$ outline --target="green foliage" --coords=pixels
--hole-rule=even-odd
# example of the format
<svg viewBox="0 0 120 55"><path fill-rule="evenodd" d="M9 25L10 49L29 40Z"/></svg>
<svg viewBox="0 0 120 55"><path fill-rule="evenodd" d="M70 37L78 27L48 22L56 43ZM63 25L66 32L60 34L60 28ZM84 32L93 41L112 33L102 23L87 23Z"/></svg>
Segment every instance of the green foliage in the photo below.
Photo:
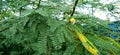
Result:
<svg viewBox="0 0 120 55"><path fill-rule="evenodd" d="M73 29L76 29L83 33L89 41L91 41L97 48L100 52L99 51L99 55L105 55L109 54L118 55L120 51L120 49L115 45L112 42L112 45L109 39L108 41L106 37L104 37L104 35L106 33L101 33L98 31L102 28L106 28L105 32L107 31L111 30L106 27L106 25L109 23L92 16L83 14L76 14L76 16L74 16L76 20L75 24L69 23L69 16L71 12L72 6L65 3L62 3L62 0L51 0L47 1L39 0L31 1L33 0L6 0L6 5L1 5L0 6L6 6L7 8L0 8L0 48L0 54L3 55L93 55L88 51L86 50L78 38ZM91 6L96 7L98 6L94 6L95 2L99 1L100 0L95 0L88 2L88 0L84 1L80 0L80 3L87 4L87 3L93 5ZM29 5L34 8L31 9L27 9L27 7ZM63 17L60 17L58 16L62 14L59 12L63 12ZM19 13L18 17L14 15L15 13ZM98 3L97 3L96 5L102 5ZM58 18L62 18L61 20ZM86 27L83 26L88 26ZM1 4L1 1L0 3Z"/></svg>
<svg viewBox="0 0 120 55"><path fill-rule="evenodd" d="M111 4L107 4L109 5L106 5L109 11L111 11L115 9L115 6Z"/></svg>

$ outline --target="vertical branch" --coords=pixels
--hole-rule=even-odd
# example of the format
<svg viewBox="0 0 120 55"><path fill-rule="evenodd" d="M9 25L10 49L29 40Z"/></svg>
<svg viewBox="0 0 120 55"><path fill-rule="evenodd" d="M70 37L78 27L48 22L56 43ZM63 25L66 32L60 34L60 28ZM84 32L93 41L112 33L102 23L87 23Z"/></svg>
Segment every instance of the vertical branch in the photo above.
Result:
<svg viewBox="0 0 120 55"><path fill-rule="evenodd" d="M48 55L49 49L48 40L49 42L48 37L47 35L46 39L47 37L46 44L47 48L46 53L46 55Z"/></svg>
<svg viewBox="0 0 120 55"><path fill-rule="evenodd" d="M21 17L22 10L22 6L19 10L19 13Z"/></svg>
<svg viewBox="0 0 120 55"><path fill-rule="evenodd" d="M38 6L36 9L40 7L40 4L41 0L37 1L39 2L37 6Z"/></svg>
<svg viewBox="0 0 120 55"><path fill-rule="evenodd" d="M72 17L75 11L76 5L77 7L78 0L76 0L74 4L72 12L70 16Z"/></svg>

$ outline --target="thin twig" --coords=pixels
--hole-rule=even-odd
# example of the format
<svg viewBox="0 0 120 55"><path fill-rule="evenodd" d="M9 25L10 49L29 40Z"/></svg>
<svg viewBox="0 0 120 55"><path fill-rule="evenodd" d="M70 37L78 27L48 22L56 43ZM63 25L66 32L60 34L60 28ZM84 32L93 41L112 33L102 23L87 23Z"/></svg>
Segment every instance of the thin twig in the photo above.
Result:
<svg viewBox="0 0 120 55"><path fill-rule="evenodd" d="M76 0L74 5L73 8L71 15L71 17L72 17L75 11L76 5L77 7L78 0Z"/></svg>

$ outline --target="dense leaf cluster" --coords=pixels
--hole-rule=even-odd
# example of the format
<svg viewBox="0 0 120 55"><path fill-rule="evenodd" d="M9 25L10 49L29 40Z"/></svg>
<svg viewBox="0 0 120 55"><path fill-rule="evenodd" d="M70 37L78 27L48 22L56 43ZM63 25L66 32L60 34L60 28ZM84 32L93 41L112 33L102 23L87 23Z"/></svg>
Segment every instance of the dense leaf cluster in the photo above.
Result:
<svg viewBox="0 0 120 55"><path fill-rule="evenodd" d="M1 13L0 19L0 54L3 55L93 55L88 51L86 50L79 39L74 31L74 29L79 31L83 33L89 41L90 41L96 46L99 51L99 55L104 55L108 54L115 55L120 54L120 46L113 40L104 37L104 34L109 33L110 29L106 26L108 23L95 17L88 15L83 14L79 14L75 13L77 15L75 16L74 16L76 20L75 24L73 24L69 23L69 16L71 12L72 6L70 5L66 5L65 3L61 3L60 4L61 0L55 0L45 1L41 0L37 1L23 0L8 0L6 4L8 4L5 6L9 6L5 9L9 8L10 8L10 10L8 9L8 10L5 10L2 8L1 12L6 11L5 12L5 14L4 13ZM26 9L27 5L31 5L32 9ZM15 16L12 12L16 13L18 12L19 14L19 16ZM100 31L101 28L105 29L102 34ZM62 14L59 12L63 12L63 17L60 17L58 16ZM9 14L6 12L10 11L12 11L8 13L10 14L9 16L5 15L6 14ZM64 19L59 19L59 18L63 18ZM57 17L55 16L56 14L57 16Z"/></svg>

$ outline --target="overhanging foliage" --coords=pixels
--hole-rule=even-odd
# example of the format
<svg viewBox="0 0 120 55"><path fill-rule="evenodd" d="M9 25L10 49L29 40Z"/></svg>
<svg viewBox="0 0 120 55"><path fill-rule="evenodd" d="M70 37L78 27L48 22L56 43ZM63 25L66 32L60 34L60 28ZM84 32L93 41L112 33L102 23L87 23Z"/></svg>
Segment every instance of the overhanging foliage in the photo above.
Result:
<svg viewBox="0 0 120 55"><path fill-rule="evenodd" d="M74 14L77 16L72 15L76 20L76 22L74 23L70 23L69 20L71 17L69 16L71 13L72 6L64 3L60 3L61 0L57 1L58 0L43 1L41 0L37 1L33 1L25 0L27 1L21 0L8 0L10 1L5 1L7 2L5 6L8 6L5 11L5 15L3 7L1 11L2 13L0 15L0 38L0 54L3 55L92 55L90 48L84 47L87 46L83 44L83 39L79 39L77 34L76 34L75 30L77 30L78 33L82 33L90 45L87 45L90 46L95 47L99 52L95 55L107 55L105 54L114 55L119 55L120 53L120 45L112 39L110 37L106 37L103 35L107 33L111 33L110 30L112 29L107 28L108 21L104 21L92 16L84 14L78 14L75 12ZM34 7L31 9L26 9L27 5L30 5ZM19 16L14 16L12 12L16 13L17 12L21 15ZM60 14L61 16L60 12L63 12L63 17L59 17ZM105 29L101 34L100 30L101 28ZM8 10L10 11L9 14L8 12L7 14ZM8 7L12 9L10 10L8 8ZM84 1L79 1L82 2ZM16 4L17 1L17 6ZM63 19L58 19L61 18ZM92 2L94 2L93 0ZM78 3L79 5L79 2ZM73 10L72 11L73 13Z"/></svg>

